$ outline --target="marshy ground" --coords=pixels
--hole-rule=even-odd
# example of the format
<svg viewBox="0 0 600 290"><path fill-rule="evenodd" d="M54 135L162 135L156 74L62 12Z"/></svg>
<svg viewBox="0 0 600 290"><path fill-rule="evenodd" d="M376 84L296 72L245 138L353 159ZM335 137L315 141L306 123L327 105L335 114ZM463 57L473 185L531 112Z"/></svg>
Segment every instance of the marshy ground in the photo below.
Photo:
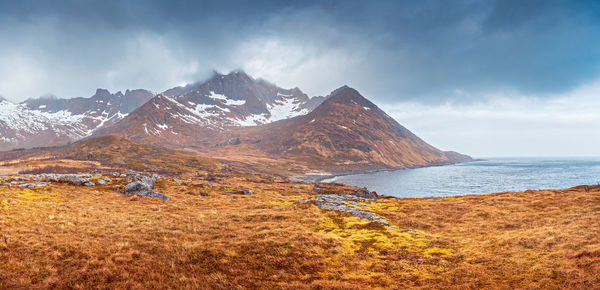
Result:
<svg viewBox="0 0 600 290"><path fill-rule="evenodd" d="M242 177L229 177L211 181L221 186L212 188L200 185L208 180L184 178L178 184L170 178L159 178L155 185L156 190L174 199L165 200L136 196L128 197L116 191L121 184L116 180L104 186L87 187L58 183L36 188L0 186L0 288L294 288L439 287L512 288L592 288L600 286L600 187L579 187L570 189L499 193L484 195L426 199L350 199L348 206L372 213L393 226L354 216L349 212L321 209L308 199L316 197L313 183L276 182ZM252 195L230 194L226 192L235 187L251 189ZM332 190L344 194L354 189L341 185L333 185Z"/></svg>

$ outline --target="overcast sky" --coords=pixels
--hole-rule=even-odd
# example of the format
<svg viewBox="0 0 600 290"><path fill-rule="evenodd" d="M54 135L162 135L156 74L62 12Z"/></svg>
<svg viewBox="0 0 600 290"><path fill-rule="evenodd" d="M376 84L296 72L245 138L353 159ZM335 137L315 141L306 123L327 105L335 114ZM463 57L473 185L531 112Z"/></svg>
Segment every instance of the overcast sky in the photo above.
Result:
<svg viewBox="0 0 600 290"><path fill-rule="evenodd" d="M179 85L204 79L215 69L221 73L241 68L256 78L263 78L284 87L299 87L310 95L324 95L344 84L352 86L426 141L444 150L454 150L478 157L493 156L600 156L600 1L330 1L75 1L0 1L0 95L13 101L50 94L66 98L92 95L98 86L112 91L139 88L161 91Z"/></svg>

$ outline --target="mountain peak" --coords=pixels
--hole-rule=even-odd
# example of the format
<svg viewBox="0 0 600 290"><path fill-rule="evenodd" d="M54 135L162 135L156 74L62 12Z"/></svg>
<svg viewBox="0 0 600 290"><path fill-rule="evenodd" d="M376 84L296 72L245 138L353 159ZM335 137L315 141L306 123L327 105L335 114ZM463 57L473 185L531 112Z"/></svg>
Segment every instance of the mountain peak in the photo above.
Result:
<svg viewBox="0 0 600 290"><path fill-rule="evenodd" d="M326 102L332 102L340 104L357 104L362 106L371 108L375 105L361 95L358 91L346 85L345 85L333 91L327 98Z"/></svg>
<svg viewBox="0 0 600 290"><path fill-rule="evenodd" d="M336 89L330 93L330 97L333 97L338 95L349 96L355 96L357 95L362 97L358 91L346 85L344 85L337 89Z"/></svg>
<svg viewBox="0 0 600 290"><path fill-rule="evenodd" d="M109 91L106 89L98 88L96 91L95 95L93 96L100 97L104 97L109 96L111 95Z"/></svg>
<svg viewBox="0 0 600 290"><path fill-rule="evenodd" d="M222 79L233 80L253 81L254 79L250 76L244 71L240 69L236 70L234 70L226 74L222 74L218 72L215 70L213 71L214 73L212 78L210 79L213 81Z"/></svg>

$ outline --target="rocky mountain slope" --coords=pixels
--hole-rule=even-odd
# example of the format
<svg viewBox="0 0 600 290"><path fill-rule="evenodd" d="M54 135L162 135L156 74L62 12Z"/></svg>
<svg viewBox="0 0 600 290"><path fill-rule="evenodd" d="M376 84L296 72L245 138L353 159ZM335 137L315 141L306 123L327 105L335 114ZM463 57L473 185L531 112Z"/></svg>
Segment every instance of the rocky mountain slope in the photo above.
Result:
<svg viewBox="0 0 600 290"><path fill-rule="evenodd" d="M87 98L60 99L53 97L30 99L18 104L12 103L4 99L0 100L0 150L65 144L89 136L99 128L110 126L123 118L132 111L152 98L154 93L144 90L127 90L124 94L120 92L113 94L103 89L98 89L92 97Z"/></svg>
<svg viewBox="0 0 600 290"><path fill-rule="evenodd" d="M357 91L344 85L330 94L325 101L309 114L258 127L253 130L238 130L230 134L225 138L238 140L242 143L252 144L268 153L303 162L307 162L317 167L327 168L332 167L337 171L350 171L358 167L362 168L409 167L446 164L471 160L468 156L453 152L444 152L430 145L402 126Z"/></svg>

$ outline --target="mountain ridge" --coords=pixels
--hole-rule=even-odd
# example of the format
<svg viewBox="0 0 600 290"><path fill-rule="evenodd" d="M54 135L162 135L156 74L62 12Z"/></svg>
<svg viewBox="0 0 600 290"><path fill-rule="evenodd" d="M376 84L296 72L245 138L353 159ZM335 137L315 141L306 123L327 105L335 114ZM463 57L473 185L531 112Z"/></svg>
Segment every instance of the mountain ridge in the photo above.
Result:
<svg viewBox="0 0 600 290"><path fill-rule="evenodd" d="M88 98L59 99L53 96L49 97L31 98L19 103L13 103L6 100L0 100L0 150L41 146L66 144L89 136L96 130L104 126L109 126L123 118L135 108L149 99L154 93L144 90L128 90L125 95L120 92L113 94L104 89L97 89L95 94Z"/></svg>
<svg viewBox="0 0 600 290"><path fill-rule="evenodd" d="M446 164L472 160L467 156L456 152L440 150L430 145L401 125L356 90L346 85L340 87L323 97L309 97L298 88L284 89L262 79L255 79L240 70L225 75L216 73L208 80L173 88L157 94L144 90L129 90L112 94L107 90L98 88L91 98L59 99L29 99L13 107L50 115L72 113L87 114L88 122L72 123L82 127L71 128L69 123L64 125L63 131L81 130L74 136L60 136L63 142L45 142L45 145L59 145L80 140L93 140L107 136L115 136L140 144L150 144L167 148L189 149L204 154L217 153L224 160L240 157L243 152L253 152L254 156L271 160L282 159L287 164L308 169L341 172L372 168L403 168ZM0 114L0 130L3 121Z"/></svg>

